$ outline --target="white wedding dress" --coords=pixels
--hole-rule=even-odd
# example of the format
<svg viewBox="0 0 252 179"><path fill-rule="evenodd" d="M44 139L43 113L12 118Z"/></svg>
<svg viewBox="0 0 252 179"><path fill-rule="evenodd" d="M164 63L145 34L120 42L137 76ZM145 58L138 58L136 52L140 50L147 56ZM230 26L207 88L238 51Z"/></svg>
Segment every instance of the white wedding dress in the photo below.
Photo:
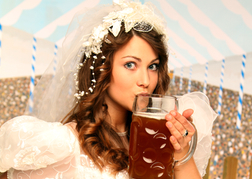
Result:
<svg viewBox="0 0 252 179"><path fill-rule="evenodd" d="M102 172L98 169L88 157L81 151L76 133L72 124L64 125L58 122L47 122L31 116L20 116L7 121L0 129L0 172L8 171L8 179L35 179L39 178L50 179L128 179L129 177L127 171L121 171L115 176L110 174L109 168L104 168ZM216 114L209 105L208 98L201 93L190 93L179 98L179 111L181 112L189 108L194 109L193 121L197 129L198 135L198 139L197 148L194 155L194 159L201 175L204 175L211 152L211 133L213 121L216 117Z"/></svg>

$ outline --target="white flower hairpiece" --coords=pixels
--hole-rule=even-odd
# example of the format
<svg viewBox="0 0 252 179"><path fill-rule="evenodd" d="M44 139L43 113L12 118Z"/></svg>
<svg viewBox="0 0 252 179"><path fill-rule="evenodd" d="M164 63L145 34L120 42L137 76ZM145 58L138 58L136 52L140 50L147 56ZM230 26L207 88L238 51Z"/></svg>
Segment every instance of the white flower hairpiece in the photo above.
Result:
<svg viewBox="0 0 252 179"><path fill-rule="evenodd" d="M78 57L83 57L84 53L86 58L83 63L79 63L77 66L77 71L75 74L76 89L78 92L73 95L78 99L79 99L86 94L92 93L95 87L96 79L95 81L94 67L95 61L98 57L96 55L102 53L101 48L103 41L110 44L110 41L106 37L110 31L116 38L121 30L122 21L124 24L126 33L133 29L137 31L144 32L149 32L154 28L158 34L164 35L164 44L167 45L168 37L164 25L164 21L160 17L155 14L153 9L149 6L143 5L139 2L127 2L119 0L116 1L114 0L114 5L120 7L118 11L114 11L109 13L108 15L103 18L103 23L98 26L93 28L92 33L87 36L83 37L82 49L78 55ZM90 67L93 79L91 81L91 85L87 92L83 91L79 91L78 85L79 81L78 80L78 73L79 69L83 66L87 59L91 57L92 54L97 54L93 56L93 63ZM105 60L105 55L101 57Z"/></svg>

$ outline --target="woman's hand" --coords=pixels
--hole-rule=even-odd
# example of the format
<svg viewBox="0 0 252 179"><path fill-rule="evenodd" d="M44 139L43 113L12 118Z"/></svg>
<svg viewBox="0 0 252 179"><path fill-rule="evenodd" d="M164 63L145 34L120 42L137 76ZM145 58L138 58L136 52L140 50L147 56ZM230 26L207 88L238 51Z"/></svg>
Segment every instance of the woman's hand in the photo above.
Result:
<svg viewBox="0 0 252 179"><path fill-rule="evenodd" d="M170 140L175 150L174 157L176 159L180 159L185 156L189 149L189 141L191 141L193 134L194 136L195 130L192 124L191 125L192 120L190 117L193 113L193 109L188 109L184 111L182 115L176 111L172 111L168 114L166 116L167 123L166 124L167 128L168 128L172 135L171 134ZM175 178L178 179L202 179L199 173L195 163L193 157L192 158L182 165L176 166L176 164L174 169ZM187 130L188 134L186 136L186 132Z"/></svg>
<svg viewBox="0 0 252 179"><path fill-rule="evenodd" d="M189 145L188 145L191 140L191 139L195 132L195 130L192 124L190 123L192 122L190 117L193 113L193 111L192 109L188 109L184 111L182 115L176 111L172 111L168 114L166 116L167 123L166 124L167 127L170 131L172 135L170 138L170 140L175 150L174 157L175 159L179 159L183 157L188 151L189 147Z"/></svg>

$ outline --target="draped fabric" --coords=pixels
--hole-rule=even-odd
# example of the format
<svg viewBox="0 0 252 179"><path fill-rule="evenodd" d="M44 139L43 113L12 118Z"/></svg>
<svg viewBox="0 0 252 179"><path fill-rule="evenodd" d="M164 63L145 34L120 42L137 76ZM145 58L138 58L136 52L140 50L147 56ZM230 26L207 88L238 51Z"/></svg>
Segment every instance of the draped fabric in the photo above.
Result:
<svg viewBox="0 0 252 179"><path fill-rule="evenodd" d="M65 179L104 179L106 178L125 179L129 177L126 171L122 171L115 176L110 175L109 169L104 169L102 173L85 154L81 152L77 137L71 127L62 124L58 122L48 122L29 116L19 116L7 122L1 127L0 134L0 171L4 172L8 169L8 179L21 178L39 178L56 179L60 178Z"/></svg>
<svg viewBox="0 0 252 179"><path fill-rule="evenodd" d="M58 122L49 122L30 116L20 116L7 121L0 129L0 172L8 171L8 179L23 178L30 178L63 179L128 179L129 177L127 171L121 171L115 176L110 174L110 169L106 167L101 171L97 168L91 160L84 154L80 148L77 135L75 128L75 124L71 123L64 125ZM211 135L212 125L216 115L209 104L208 98L202 93L191 93L178 98L179 102L179 111L182 112L186 109L190 108L194 110L193 120L198 132L198 139L197 148L194 155L194 159L201 175L204 175L211 152Z"/></svg>

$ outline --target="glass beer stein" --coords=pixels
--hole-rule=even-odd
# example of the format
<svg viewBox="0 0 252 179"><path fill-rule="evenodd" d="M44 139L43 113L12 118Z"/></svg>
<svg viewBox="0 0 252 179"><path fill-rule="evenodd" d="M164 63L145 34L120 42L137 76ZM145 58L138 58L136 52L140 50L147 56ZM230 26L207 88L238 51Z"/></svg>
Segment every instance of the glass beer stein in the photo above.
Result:
<svg viewBox="0 0 252 179"><path fill-rule="evenodd" d="M189 150L185 156L181 160L174 159L174 149L169 139L171 134L165 124L167 122L164 116L172 110L177 110L179 106L178 105L177 98L172 96L166 96L154 94L149 95L145 94L141 95L137 95L134 102L133 107L133 113L131 126L130 131L129 161L129 173L130 179L173 179L173 169L175 165L180 165L188 161L192 156L195 150L197 142L197 131L194 135L191 140Z"/></svg>

